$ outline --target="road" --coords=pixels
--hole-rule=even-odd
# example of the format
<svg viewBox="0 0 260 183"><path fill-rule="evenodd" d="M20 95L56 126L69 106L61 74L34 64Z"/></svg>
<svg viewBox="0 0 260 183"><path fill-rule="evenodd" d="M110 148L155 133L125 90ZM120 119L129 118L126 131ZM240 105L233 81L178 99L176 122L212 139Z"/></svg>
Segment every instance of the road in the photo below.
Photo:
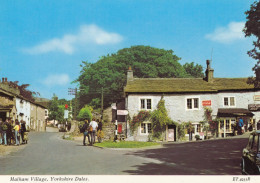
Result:
<svg viewBox="0 0 260 183"><path fill-rule="evenodd" d="M123 150L105 149L89 146L82 146L82 142L78 141L70 141L61 139L62 133L50 133L30 132L30 140L26 147L16 152L14 152L4 157L0 158L0 174L3 175L119 175L123 174L128 175L240 175L240 169L239 164L243 147L247 144L247 138L238 138L182 143L169 143L160 148L136 150Z"/></svg>

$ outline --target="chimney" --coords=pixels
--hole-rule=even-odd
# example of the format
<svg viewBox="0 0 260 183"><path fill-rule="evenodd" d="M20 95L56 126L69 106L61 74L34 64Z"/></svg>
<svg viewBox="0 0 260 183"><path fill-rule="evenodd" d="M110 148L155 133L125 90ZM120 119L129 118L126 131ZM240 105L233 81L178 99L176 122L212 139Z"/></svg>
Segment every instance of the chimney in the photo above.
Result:
<svg viewBox="0 0 260 183"><path fill-rule="evenodd" d="M206 75L205 80L210 83L214 82L213 81L213 77L214 69L211 68L211 61L209 60L206 61L207 67L207 68L205 72Z"/></svg>
<svg viewBox="0 0 260 183"><path fill-rule="evenodd" d="M132 81L133 81L134 77L133 79L133 72L131 68L131 66L130 66L127 72L127 82Z"/></svg>
<svg viewBox="0 0 260 183"><path fill-rule="evenodd" d="M5 79L3 78L2 78L2 82L3 84Z"/></svg>

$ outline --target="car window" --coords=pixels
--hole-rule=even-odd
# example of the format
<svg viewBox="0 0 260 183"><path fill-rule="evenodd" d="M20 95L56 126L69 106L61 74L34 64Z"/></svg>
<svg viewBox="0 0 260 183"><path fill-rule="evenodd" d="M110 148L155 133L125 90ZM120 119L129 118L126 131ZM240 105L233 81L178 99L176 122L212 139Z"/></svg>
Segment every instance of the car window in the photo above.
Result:
<svg viewBox="0 0 260 183"><path fill-rule="evenodd" d="M253 145L252 146L252 150L253 152L257 152L258 144L258 135L254 135Z"/></svg>
<svg viewBox="0 0 260 183"><path fill-rule="evenodd" d="M248 149L250 150L252 146L253 139L253 135L250 135L248 143L247 148Z"/></svg>

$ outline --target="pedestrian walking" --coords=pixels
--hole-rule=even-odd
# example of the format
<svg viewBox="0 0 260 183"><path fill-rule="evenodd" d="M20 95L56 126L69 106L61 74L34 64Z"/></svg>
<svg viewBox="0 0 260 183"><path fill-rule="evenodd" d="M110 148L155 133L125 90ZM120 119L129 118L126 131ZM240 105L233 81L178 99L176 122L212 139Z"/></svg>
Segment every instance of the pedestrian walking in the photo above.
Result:
<svg viewBox="0 0 260 183"><path fill-rule="evenodd" d="M91 134L91 144L92 146L95 142L95 138L96 132L98 125L98 124L95 120L95 118L92 118L94 119L90 122L89 127L90 130L89 130Z"/></svg>
<svg viewBox="0 0 260 183"><path fill-rule="evenodd" d="M26 131L26 125L25 121L22 120L21 123L21 132L22 144L24 144L25 143L24 134Z"/></svg>
<svg viewBox="0 0 260 183"><path fill-rule="evenodd" d="M87 119L86 121L85 119L85 122L82 128L83 128L83 136L84 134L83 141L83 145L86 146L86 142L84 141L86 141L86 137L88 137L88 141L90 145L89 131L88 133L89 124Z"/></svg>
<svg viewBox="0 0 260 183"><path fill-rule="evenodd" d="M20 127L19 122L20 121L16 120L14 128L13 127L15 134L15 145L19 145L20 144L19 141L19 135Z"/></svg>

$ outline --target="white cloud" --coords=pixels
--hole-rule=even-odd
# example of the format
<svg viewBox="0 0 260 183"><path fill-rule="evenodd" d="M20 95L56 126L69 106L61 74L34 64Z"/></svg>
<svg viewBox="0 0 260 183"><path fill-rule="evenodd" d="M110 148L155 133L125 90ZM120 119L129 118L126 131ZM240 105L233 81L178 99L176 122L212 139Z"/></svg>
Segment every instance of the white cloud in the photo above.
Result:
<svg viewBox="0 0 260 183"><path fill-rule="evenodd" d="M222 43L232 43L233 41L240 40L244 39L244 35L242 31L244 27L245 23L243 22L232 22L228 24L227 27L220 27L216 29L215 30L213 33L210 33L205 36L205 38L210 40Z"/></svg>
<svg viewBox="0 0 260 183"><path fill-rule="evenodd" d="M43 82L44 84L48 86L59 85L65 85L69 83L69 76L66 74L54 74L56 75L52 75L46 76L48 77L44 79Z"/></svg>
<svg viewBox="0 0 260 183"><path fill-rule="evenodd" d="M82 25L79 30L75 35L69 34L64 35L62 38L54 38L50 40L44 42L38 45L28 48L23 49L24 53L35 54L41 54L50 52L54 51L58 51L63 52L67 54L73 54L77 48L81 45L92 44L96 45L115 44L120 42L124 39L123 38L122 36L116 33L111 33L107 32L95 25Z"/></svg>

